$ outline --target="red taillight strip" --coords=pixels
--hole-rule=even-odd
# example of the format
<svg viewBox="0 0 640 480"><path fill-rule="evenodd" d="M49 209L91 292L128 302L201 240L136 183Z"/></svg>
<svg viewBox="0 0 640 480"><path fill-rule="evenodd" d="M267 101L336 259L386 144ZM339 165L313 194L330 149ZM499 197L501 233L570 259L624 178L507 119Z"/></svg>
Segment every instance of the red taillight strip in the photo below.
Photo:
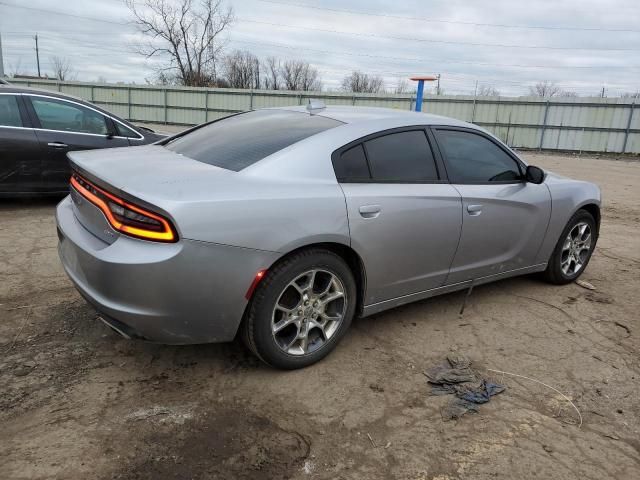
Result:
<svg viewBox="0 0 640 480"><path fill-rule="evenodd" d="M79 193L102 211L111 226L116 230L132 236L148 240L167 242L177 242L177 236L168 221L162 217L123 200L96 186L96 185L82 177L78 176L84 182L107 197L114 202L126 208L158 221L162 224L164 231L160 232L138 228L124 224L116 219L106 203L78 182L76 178L77 174L71 176L71 184Z"/></svg>

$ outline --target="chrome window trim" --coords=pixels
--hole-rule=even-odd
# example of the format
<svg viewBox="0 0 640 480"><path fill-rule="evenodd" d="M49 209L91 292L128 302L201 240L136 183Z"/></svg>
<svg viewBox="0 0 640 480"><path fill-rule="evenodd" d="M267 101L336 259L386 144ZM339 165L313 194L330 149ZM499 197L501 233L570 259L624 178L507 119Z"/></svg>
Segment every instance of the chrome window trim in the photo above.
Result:
<svg viewBox="0 0 640 480"><path fill-rule="evenodd" d="M142 134L132 129L116 118L101 111L79 102L58 97L42 94L19 92L16 93L12 92L0 92L0 95L16 95L47 98L60 101L74 104L91 110L118 123L124 127L135 132L140 137L136 138L113 135L112 138L120 138L136 140L144 140L145 138ZM0 126L0 127L11 128L24 128L33 130L68 133L75 134L96 136L103 137L107 137L107 135L68 131L64 130L56 130L40 128L14 127L10 127Z"/></svg>

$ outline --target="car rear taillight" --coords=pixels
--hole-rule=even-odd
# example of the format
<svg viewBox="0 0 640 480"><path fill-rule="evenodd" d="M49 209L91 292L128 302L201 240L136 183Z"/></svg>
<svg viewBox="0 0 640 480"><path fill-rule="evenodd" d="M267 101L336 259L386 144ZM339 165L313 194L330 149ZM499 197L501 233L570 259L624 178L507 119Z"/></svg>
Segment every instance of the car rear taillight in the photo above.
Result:
<svg viewBox="0 0 640 480"><path fill-rule="evenodd" d="M141 239L164 242L174 242L178 240L175 230L169 221L163 217L122 199L100 188L74 172L71 178L71 185L77 192L101 210L112 228L124 234Z"/></svg>

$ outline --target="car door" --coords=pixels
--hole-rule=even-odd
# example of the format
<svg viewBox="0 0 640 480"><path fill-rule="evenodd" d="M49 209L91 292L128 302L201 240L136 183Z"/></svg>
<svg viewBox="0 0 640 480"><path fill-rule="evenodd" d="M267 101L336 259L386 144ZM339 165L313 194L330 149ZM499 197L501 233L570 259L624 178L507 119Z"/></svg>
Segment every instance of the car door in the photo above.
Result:
<svg viewBox="0 0 640 480"><path fill-rule="evenodd" d="M36 134L42 146L48 152L44 157L42 172L42 179L44 187L51 191L67 191L70 171L67 155L68 151L102 148L109 148L129 145L128 140L115 135L114 127L111 119L100 112L79 103L64 99L38 95L24 95L36 129Z"/></svg>
<svg viewBox="0 0 640 480"><path fill-rule="evenodd" d="M444 283L459 240L461 228L461 199L457 190L449 185L442 175L442 166L432 152L428 132L421 127L409 129L397 129L370 136L339 149L332 156L335 172L345 195L352 246L361 256L366 267L367 284L365 306L399 297L439 287Z"/></svg>
<svg viewBox="0 0 640 480"><path fill-rule="evenodd" d="M0 93L0 193L19 193L38 192L42 189L41 175L43 154L44 154L38 139L31 125L20 95L5 93Z"/></svg>
<svg viewBox="0 0 640 480"><path fill-rule="evenodd" d="M433 131L444 160L450 182L462 195L463 222L460 243L446 283L453 284L525 268L535 264L535 258L546 233L551 211L551 197L547 185L529 183L524 180L524 165L505 147L490 136L478 131L470 129L443 127L434 127Z"/></svg>

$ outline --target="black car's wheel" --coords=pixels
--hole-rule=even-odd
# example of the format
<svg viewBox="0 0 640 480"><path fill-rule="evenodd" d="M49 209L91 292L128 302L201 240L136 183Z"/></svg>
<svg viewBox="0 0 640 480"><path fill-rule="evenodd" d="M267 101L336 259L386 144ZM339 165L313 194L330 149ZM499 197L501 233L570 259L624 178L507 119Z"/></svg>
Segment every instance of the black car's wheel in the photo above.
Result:
<svg viewBox="0 0 640 480"><path fill-rule="evenodd" d="M556 284L567 284L577 279L586 268L596 244L598 233L596 223L592 215L584 210L579 210L572 217L563 231L550 259L544 276L547 281Z"/></svg>
<svg viewBox="0 0 640 480"><path fill-rule="evenodd" d="M290 369L302 368L320 360L332 350L347 330L354 315L356 304L356 285L352 272L344 261L337 255L324 249L310 249L295 254L271 268L254 293L242 326L243 339L250 350L266 363L277 368Z"/></svg>

